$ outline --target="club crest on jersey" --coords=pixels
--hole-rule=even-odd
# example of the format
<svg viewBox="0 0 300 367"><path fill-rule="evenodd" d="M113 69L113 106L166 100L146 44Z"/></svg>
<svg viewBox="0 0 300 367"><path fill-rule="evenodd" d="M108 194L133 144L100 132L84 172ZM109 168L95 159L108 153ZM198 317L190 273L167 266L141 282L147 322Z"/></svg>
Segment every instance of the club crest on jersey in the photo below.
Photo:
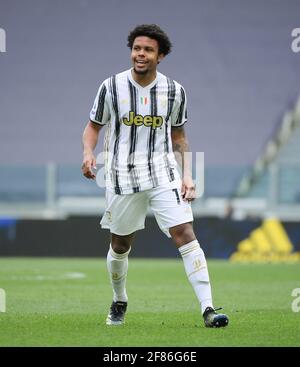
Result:
<svg viewBox="0 0 300 367"><path fill-rule="evenodd" d="M168 101L168 97L164 96L160 96L159 99L161 105L164 109L167 105Z"/></svg>
<svg viewBox="0 0 300 367"><path fill-rule="evenodd" d="M161 127L163 123L163 118L160 116L153 116L149 115L143 116L138 114L136 115L133 111L129 111L129 118L124 117L122 120L123 123L128 126L134 125L139 126L143 125L147 127L151 127L154 129Z"/></svg>

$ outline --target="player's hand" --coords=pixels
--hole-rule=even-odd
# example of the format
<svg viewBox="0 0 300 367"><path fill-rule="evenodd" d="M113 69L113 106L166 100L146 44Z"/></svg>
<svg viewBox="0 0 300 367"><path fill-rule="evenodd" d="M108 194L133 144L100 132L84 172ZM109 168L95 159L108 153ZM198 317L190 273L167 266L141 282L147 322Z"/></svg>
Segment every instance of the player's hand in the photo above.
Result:
<svg viewBox="0 0 300 367"><path fill-rule="evenodd" d="M95 173L94 173L93 169L96 169L96 159L92 153L85 153L83 157L82 172L85 177L89 179L95 179L96 177Z"/></svg>
<svg viewBox="0 0 300 367"><path fill-rule="evenodd" d="M193 181L191 176L185 176L182 181L181 194L184 201L188 201L189 202L193 201L196 197L196 187Z"/></svg>

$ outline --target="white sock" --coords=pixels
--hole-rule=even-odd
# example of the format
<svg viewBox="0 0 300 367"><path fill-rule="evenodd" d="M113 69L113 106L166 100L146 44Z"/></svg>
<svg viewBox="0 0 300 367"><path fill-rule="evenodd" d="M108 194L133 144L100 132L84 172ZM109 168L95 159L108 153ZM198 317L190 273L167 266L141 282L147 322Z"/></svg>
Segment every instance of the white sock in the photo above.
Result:
<svg viewBox="0 0 300 367"><path fill-rule="evenodd" d="M183 260L186 273L193 288L200 304L201 304L202 315L207 307L213 307L212 300L211 288L209 279L209 275L206 261L204 253L199 244L197 240L193 241L180 247L179 250Z"/></svg>
<svg viewBox="0 0 300 367"><path fill-rule="evenodd" d="M117 301L126 302L128 301L126 290L126 282L128 267L128 256L130 249L125 253L121 254L114 252L110 244L110 248L107 255L107 267L109 275L113 290L113 301Z"/></svg>

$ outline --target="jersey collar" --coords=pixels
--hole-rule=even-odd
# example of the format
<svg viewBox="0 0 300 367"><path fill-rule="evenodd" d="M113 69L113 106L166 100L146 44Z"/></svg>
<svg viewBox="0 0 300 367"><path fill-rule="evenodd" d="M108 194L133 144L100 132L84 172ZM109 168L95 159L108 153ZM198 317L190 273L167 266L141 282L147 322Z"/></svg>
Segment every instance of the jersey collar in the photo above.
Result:
<svg viewBox="0 0 300 367"><path fill-rule="evenodd" d="M144 87L142 86L134 80L132 76L132 72L133 68L132 68L128 70L128 78L134 86L135 85L137 88L145 90L146 89L150 89L157 83L158 79L158 72L156 72L156 77L151 83Z"/></svg>

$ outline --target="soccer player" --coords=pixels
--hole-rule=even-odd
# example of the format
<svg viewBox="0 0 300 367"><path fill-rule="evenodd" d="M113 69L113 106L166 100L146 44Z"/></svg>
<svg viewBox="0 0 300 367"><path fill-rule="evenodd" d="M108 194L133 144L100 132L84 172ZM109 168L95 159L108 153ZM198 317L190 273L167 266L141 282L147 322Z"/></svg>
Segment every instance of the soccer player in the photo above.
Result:
<svg viewBox="0 0 300 367"><path fill-rule="evenodd" d="M144 223L148 207L153 211L159 227L167 236L172 238L182 257L186 273L199 302L206 327L225 327L229 321L225 314L218 314L213 306L210 282L205 256L193 231L193 216L190 203L195 197L195 187L185 152L189 149L184 127L187 120L187 100L185 90L180 84L157 71L157 66L171 50L171 43L165 32L155 24L145 24L135 27L128 36L128 46L131 50L132 68L106 79L100 86L90 113L90 119L85 128L83 135L83 159L82 172L86 178L95 179L93 168L97 165L93 152L98 140L99 133L106 124L106 131L104 147L105 158L106 210L101 221L101 226L111 231L111 242L107 257L107 266L113 290L113 300L106 321L107 325L120 325L124 323L128 299L126 291L126 281L128 266L128 258L136 231L144 228ZM181 155L183 163L181 175L176 161L174 151Z"/></svg>

